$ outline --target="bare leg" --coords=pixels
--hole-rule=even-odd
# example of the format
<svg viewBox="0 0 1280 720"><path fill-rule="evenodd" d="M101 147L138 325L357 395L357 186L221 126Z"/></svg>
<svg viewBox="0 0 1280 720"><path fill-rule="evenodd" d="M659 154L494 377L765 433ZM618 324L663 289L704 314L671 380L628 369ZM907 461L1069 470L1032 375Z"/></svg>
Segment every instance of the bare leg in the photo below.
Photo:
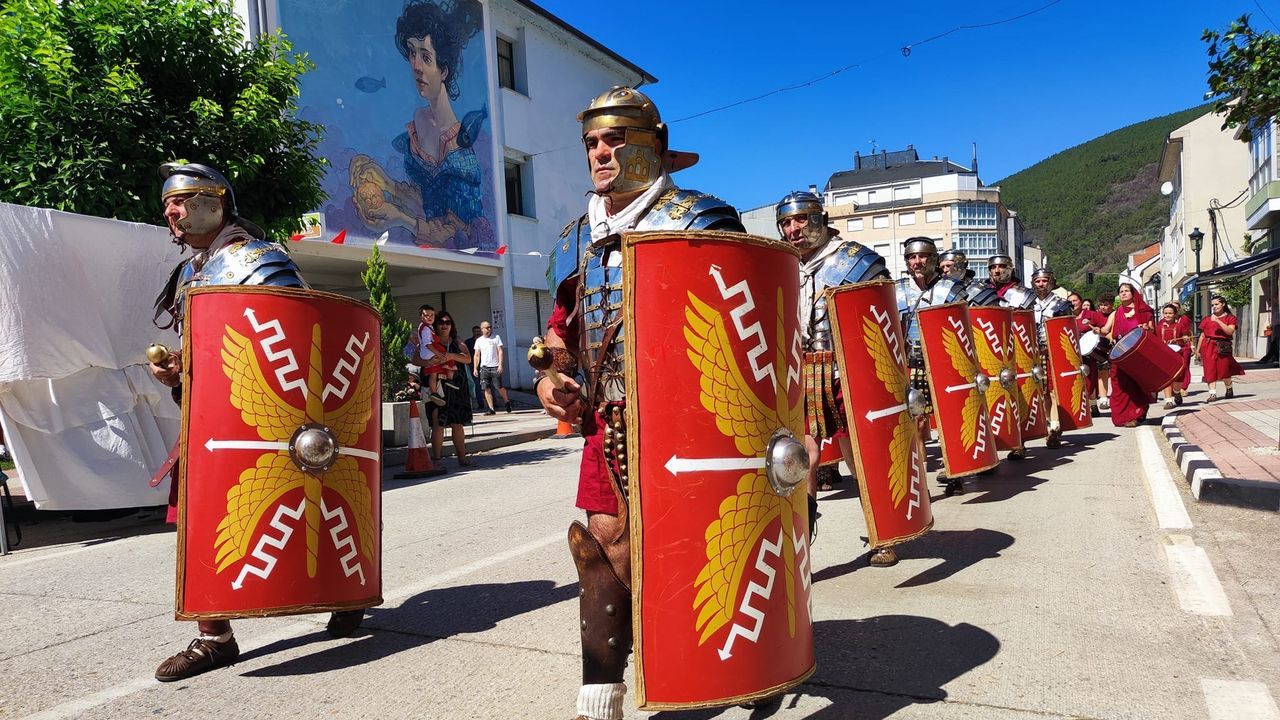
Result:
<svg viewBox="0 0 1280 720"><path fill-rule="evenodd" d="M465 429L461 423L455 423L450 426L451 436L452 441L455 451L455 456L459 464L463 466L468 466L476 464L467 456L465 440Z"/></svg>
<svg viewBox="0 0 1280 720"><path fill-rule="evenodd" d="M443 428L437 424L433 424L432 431L432 456L433 460L438 461L442 459L443 445Z"/></svg>
<svg viewBox="0 0 1280 720"><path fill-rule="evenodd" d="M484 388L484 395L488 411L494 411L494 405L493 392L491 387Z"/></svg>

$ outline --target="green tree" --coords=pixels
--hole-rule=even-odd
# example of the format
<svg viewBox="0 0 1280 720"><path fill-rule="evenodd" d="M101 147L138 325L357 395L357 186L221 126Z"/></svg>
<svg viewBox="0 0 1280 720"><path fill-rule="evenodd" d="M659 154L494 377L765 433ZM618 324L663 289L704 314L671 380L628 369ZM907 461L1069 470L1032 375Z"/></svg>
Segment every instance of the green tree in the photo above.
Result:
<svg viewBox="0 0 1280 720"><path fill-rule="evenodd" d="M387 276L387 264L375 244L367 263L367 269L360 275L369 293L369 302L379 313L381 320L382 368L382 401L387 402L394 400L395 393L406 385L408 378L405 359L402 352L411 332L410 324L399 316L397 308Z"/></svg>
<svg viewBox="0 0 1280 720"><path fill-rule="evenodd" d="M1205 28L1201 39L1208 44L1209 66L1207 100L1213 101L1214 111L1224 114L1223 129L1232 129L1243 126L1242 136L1245 141L1251 139L1251 123L1270 118L1280 113L1280 36L1264 31L1260 32L1249 25L1250 15L1244 14L1222 32Z"/></svg>
<svg viewBox="0 0 1280 720"><path fill-rule="evenodd" d="M297 231L299 217L325 199L320 183L325 163L314 155L322 127L297 118L298 77L313 67L304 55L294 54L282 34L259 37L253 45L243 41L242 23L227 0L0 0L0 200L125 220L156 223L160 218L158 165L170 161L201 162L221 169L236 187L241 214L265 227L275 240Z"/></svg>

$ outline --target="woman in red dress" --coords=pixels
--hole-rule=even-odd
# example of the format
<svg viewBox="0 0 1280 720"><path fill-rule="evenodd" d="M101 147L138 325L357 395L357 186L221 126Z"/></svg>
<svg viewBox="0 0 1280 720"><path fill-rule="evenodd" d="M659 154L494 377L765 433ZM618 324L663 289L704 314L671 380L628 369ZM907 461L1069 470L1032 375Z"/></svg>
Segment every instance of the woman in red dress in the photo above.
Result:
<svg viewBox="0 0 1280 720"><path fill-rule="evenodd" d="M1178 304L1171 302L1162 307L1161 318L1156 324L1156 331L1161 342L1177 350L1182 358L1182 374L1176 381L1164 390L1165 399L1164 406L1166 410L1183 404L1183 394L1190 385L1190 363L1192 352L1192 336L1190 319L1181 313Z"/></svg>
<svg viewBox="0 0 1280 720"><path fill-rule="evenodd" d="M1211 299L1211 314L1205 317L1200 324L1201 337L1198 350L1202 362L1204 373L1203 378L1209 389L1208 403L1217 400L1215 383L1220 381L1224 382L1226 399L1233 397L1232 377L1246 374L1234 357L1232 345L1237 323L1236 317L1232 314L1224 298L1215 295Z"/></svg>
<svg viewBox="0 0 1280 720"><path fill-rule="evenodd" d="M1127 375L1119 371L1113 363L1111 370L1110 406L1113 424L1118 427L1136 427L1139 422L1145 420L1151 400L1150 395ZM1116 342L1136 327L1151 332L1154 315L1153 310L1137 292L1135 287L1128 283L1121 283L1116 299L1117 304L1101 332Z"/></svg>

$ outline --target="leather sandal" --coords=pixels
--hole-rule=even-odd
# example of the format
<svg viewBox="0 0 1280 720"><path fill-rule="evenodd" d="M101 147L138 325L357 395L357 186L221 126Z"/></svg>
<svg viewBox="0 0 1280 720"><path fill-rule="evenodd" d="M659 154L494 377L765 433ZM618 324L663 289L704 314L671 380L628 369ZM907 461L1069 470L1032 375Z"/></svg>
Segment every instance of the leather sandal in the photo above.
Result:
<svg viewBox="0 0 1280 720"><path fill-rule="evenodd" d="M187 649L163 661L155 672L155 679L161 682L170 682L187 679L214 669L234 664L239 657L239 649L234 636L224 643L198 637L190 643Z"/></svg>

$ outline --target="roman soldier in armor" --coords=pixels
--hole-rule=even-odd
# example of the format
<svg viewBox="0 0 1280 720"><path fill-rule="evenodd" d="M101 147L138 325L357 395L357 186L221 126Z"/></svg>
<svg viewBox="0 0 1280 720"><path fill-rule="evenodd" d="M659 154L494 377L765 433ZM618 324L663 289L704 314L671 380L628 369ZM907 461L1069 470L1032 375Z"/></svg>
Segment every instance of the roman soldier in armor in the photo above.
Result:
<svg viewBox="0 0 1280 720"><path fill-rule="evenodd" d="M1033 299L1031 308L1034 312L1038 338L1042 357L1047 357L1045 321L1053 317L1069 317L1074 315L1071 303L1053 292L1056 287L1056 280L1053 272L1048 267L1039 267L1032 273L1032 295ZM1058 416L1055 391L1051 382L1047 388L1050 394L1049 432L1046 443L1049 448L1060 447L1062 430Z"/></svg>
<svg viewBox="0 0 1280 720"><path fill-rule="evenodd" d="M267 241L262 229L240 215L231 184L219 171L205 165L169 163L161 166L163 214L174 242L197 252L174 269L156 301L156 326L181 331L185 294L189 288L206 285L270 285L288 287L307 287L295 263L279 244ZM240 652L228 620L203 620L198 622L199 635L185 650L163 661L154 674L163 683L180 680L236 662ZM156 380L173 389L174 401L181 402L182 349L177 349L148 367ZM363 610L334 612L326 628L333 638L352 634L362 621ZM177 483L171 486L169 521L176 521Z"/></svg>
<svg viewBox="0 0 1280 720"><path fill-rule="evenodd" d="M1002 254L991 255L988 261L988 278L984 285L996 292L1006 306L1026 309L1030 309L1032 295L1022 284L1014 271L1012 258L1008 255Z"/></svg>
<svg viewBox="0 0 1280 720"><path fill-rule="evenodd" d="M855 242L841 239L836 230L830 226L820 198L812 192L794 191L776 204L776 221L781 237L801 251L800 301L805 387L819 389L806 394L806 413L807 429L805 443L810 455L810 470L807 487L811 498L816 498L819 473L831 469L819 467L819 440L831 439L838 443L842 457L852 472L856 469L847 431L826 303L825 291L831 287L889 276L884 260L878 253ZM811 518L816 504L811 500Z"/></svg>
<svg viewBox="0 0 1280 720"><path fill-rule="evenodd" d="M939 270L941 275L960 281L968 283L973 281L975 277L975 272L969 268L966 253L955 248L942 251L939 255Z"/></svg>
<svg viewBox="0 0 1280 720"><path fill-rule="evenodd" d="M630 535L626 492L624 343L626 338L621 309L624 284L620 234L629 230L723 230L745 232L736 210L724 201L700 192L678 188L668 174L696 163L696 154L670 151L667 128L649 97L629 87L615 87L597 96L579 116L593 190L586 213L564 228L548 269L555 303L544 342L553 355L553 369L572 379L580 366L584 382L564 379L559 386L540 373L535 386L540 403L554 419L580 424L584 442L576 505L586 512L586 524L572 523L568 542L579 574L583 679L577 703L578 719L618 720L626 690L623 678L632 640Z"/></svg>

